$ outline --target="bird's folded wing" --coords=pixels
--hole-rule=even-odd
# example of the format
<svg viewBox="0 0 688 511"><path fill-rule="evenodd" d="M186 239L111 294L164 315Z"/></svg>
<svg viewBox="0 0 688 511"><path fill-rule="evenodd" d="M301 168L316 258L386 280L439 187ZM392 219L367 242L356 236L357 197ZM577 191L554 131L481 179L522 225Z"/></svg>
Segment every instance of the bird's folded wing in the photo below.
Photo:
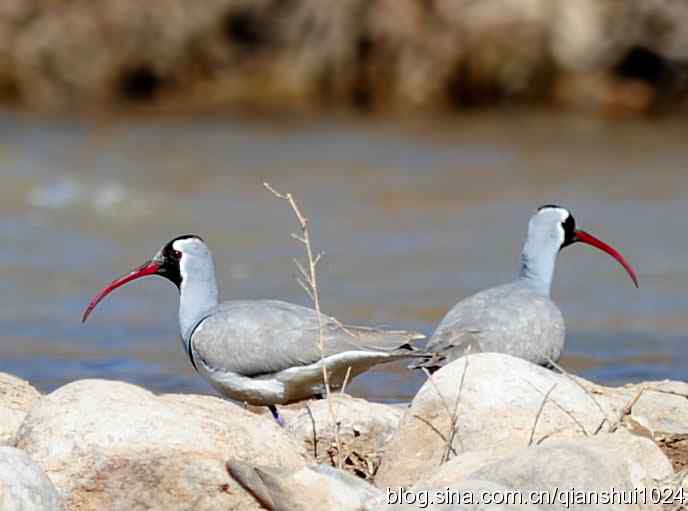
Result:
<svg viewBox="0 0 688 511"><path fill-rule="evenodd" d="M197 328L192 339L193 358L199 359L209 368L222 371L229 371L246 376L256 376L274 373L287 369L311 364L321 359L320 328L317 314L313 309L278 301L232 301L219 305ZM344 326L332 318L321 314L323 347L325 357L349 351L367 351L384 353L392 357L412 356L414 352L411 342L424 336L413 332L397 331L386 331L358 327Z"/></svg>

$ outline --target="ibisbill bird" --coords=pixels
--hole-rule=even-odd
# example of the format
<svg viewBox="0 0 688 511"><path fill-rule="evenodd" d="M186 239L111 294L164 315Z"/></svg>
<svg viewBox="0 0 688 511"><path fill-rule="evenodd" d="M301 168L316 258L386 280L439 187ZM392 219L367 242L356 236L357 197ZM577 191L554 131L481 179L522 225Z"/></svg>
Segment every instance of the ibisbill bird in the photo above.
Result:
<svg viewBox="0 0 688 511"><path fill-rule="evenodd" d="M333 318L321 314L325 358L321 358L320 339L320 324L315 309L275 300L239 300L220 303L212 254L204 241L196 235L184 235L171 240L149 261L110 283L91 300L83 315L83 323L100 301L114 290L133 280L152 275L162 276L176 285L179 291L179 322L182 344L194 368L223 396L249 404L268 406L276 420L283 424L275 406L320 396L324 393L322 366L327 366L331 388L340 388L348 375L352 378L377 364L408 358L428 358L413 346L411 342L425 338L422 334L343 325Z"/></svg>
<svg viewBox="0 0 688 511"><path fill-rule="evenodd" d="M622 264L637 288L638 282L635 271L618 251L592 235L577 228L574 217L568 210L556 205L544 205L530 218L527 237L521 254L519 274L515 281L479 292L457 303L442 319L427 345L426 351L444 355L442 359L447 363L472 352L501 352L525 359L537 364L547 366L559 359L564 347L565 335L565 325L561 311L549 296L557 257L560 250L575 243L588 244L608 254ZM414 366L437 370L438 366L433 360Z"/></svg>

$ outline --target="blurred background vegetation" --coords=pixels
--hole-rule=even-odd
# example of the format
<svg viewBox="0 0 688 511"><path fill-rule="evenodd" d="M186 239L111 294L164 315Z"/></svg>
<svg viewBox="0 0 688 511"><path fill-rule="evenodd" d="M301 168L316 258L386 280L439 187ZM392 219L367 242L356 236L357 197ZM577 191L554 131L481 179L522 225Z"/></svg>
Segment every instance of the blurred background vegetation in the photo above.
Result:
<svg viewBox="0 0 688 511"><path fill-rule="evenodd" d="M655 109L683 107L686 90L685 69L688 7L684 2L668 0L350 0L148 0L3 0L0 6L0 89L5 104L51 111L118 109L134 107L189 112L248 107L268 111L316 110L342 108L366 112L407 111L437 112L509 104L533 104L599 112L647 112Z"/></svg>

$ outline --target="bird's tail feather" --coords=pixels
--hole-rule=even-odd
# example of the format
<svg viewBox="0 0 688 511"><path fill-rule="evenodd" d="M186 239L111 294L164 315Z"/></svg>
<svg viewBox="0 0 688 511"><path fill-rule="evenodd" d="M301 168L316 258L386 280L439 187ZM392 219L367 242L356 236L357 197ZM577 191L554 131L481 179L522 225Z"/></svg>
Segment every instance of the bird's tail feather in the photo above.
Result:
<svg viewBox="0 0 688 511"><path fill-rule="evenodd" d="M358 326L342 325L342 329L353 339L351 340L361 347L372 350L393 353L398 351L400 355L413 356L421 351L414 345L417 341L427 338L424 334L418 332L401 330L385 330L378 328L362 327Z"/></svg>

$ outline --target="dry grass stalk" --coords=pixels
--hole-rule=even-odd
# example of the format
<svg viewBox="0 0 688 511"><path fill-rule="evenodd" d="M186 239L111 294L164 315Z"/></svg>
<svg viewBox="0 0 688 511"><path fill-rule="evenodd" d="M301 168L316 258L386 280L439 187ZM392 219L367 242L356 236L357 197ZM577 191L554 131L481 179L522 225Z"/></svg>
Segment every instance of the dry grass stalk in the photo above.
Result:
<svg viewBox="0 0 688 511"><path fill-rule="evenodd" d="M555 400L550 397L547 398L561 411L569 417L579 428L586 438L589 435L585 427L576 417L573 413L565 408ZM527 383L539 393L544 396L545 394L528 380L523 380ZM556 387L557 384L553 385Z"/></svg>
<svg viewBox="0 0 688 511"><path fill-rule="evenodd" d="M440 401L448 415L450 423L450 430L447 436L440 433L435 426L418 416L414 416L427 424L433 431L437 432L445 443L445 450L441 460L440 464L446 463L450 458L452 454L456 457L457 453L453 446L454 440L458 438L462 453L464 450L462 439L458 434L458 406L463 388L467 371L469 364L469 356L463 357L464 363L464 367L457 394L453 407L450 407L449 402L441 392L433 379L431 374L427 368L422 368L428 380L440 399Z"/></svg>
<svg viewBox="0 0 688 511"><path fill-rule="evenodd" d="M569 379L580 388L584 391L584 392L593 402L603 416L602 420L593 433L593 436L598 434L602 429L604 425L608 420L607 414L605 410L585 386L581 384L579 380L574 377L563 368L550 358L548 357L548 363L558 370L561 374L565 376Z"/></svg>
<svg viewBox="0 0 688 511"><path fill-rule="evenodd" d="M608 432L611 433L615 432L622 423L625 417L631 414L633 408L637 403L644 392L648 391L688 398L688 396L684 393L673 391L651 386L646 386L640 388L637 392L626 404L622 409L616 421L609 426Z"/></svg>
<svg viewBox="0 0 688 511"><path fill-rule="evenodd" d="M448 401L440 391L431 374L427 368L423 367L422 370L425 374L428 380L440 399L440 401L449 418L451 430L448 436L441 434L434 425L423 419L419 416L414 415L414 417L420 419L428 425L431 426L434 431L438 433L442 440L446 443L446 447L452 454L456 455L456 452L450 440L451 434L454 431L453 426L453 415ZM439 464L445 463L445 456L444 454ZM463 450L463 444L462 447L462 452Z"/></svg>
<svg viewBox="0 0 688 511"><path fill-rule="evenodd" d="M317 281L317 266L323 254L319 253L314 256L309 229L309 220L303 214L291 193L284 194L277 191L268 183L264 181L263 186L276 197L288 202L298 221L301 229L301 234L292 233L292 237L304 245L306 260L306 266L296 259L293 259L300 273L297 281L312 300L317 317L319 333L319 346L321 358L323 378L330 417L333 425L337 454L337 468L342 469L341 444L339 436L339 425L336 414L335 405L332 398L329 374L325 362L324 327L321 314L319 292Z"/></svg>
<svg viewBox="0 0 688 511"><path fill-rule="evenodd" d="M350 365L347 369L343 383L340 390L340 394L344 394L349 381L350 381L351 371L351 367Z"/></svg>
<svg viewBox="0 0 688 511"><path fill-rule="evenodd" d="M464 367L460 382L451 417L451 430L443 458L443 463L449 461L451 452L454 451L453 446L454 441L458 434L458 407L464 385L466 374L468 370L470 358L467 355L464 359ZM459 444L463 453L464 449L462 440L460 436L458 436Z"/></svg>
<svg viewBox="0 0 688 511"><path fill-rule="evenodd" d="M315 459L318 460L318 451L317 432L316 423L310 406L307 403L305 407L306 408L311 424L313 436L312 438L313 446L313 454Z"/></svg>
<svg viewBox="0 0 688 511"><path fill-rule="evenodd" d="M452 452L456 457L457 454L453 447L449 443L449 439L433 424L422 416L413 413L412 417L418 420L423 423L427 426L436 434L448 445L449 445Z"/></svg>
<svg viewBox="0 0 688 511"><path fill-rule="evenodd" d="M551 394L557 386L557 384L553 384L551 388L544 394L543 400L539 408L535 418L534 423L531 430L529 439L528 446L531 446L533 442L535 432L542 413L547 402Z"/></svg>
<svg viewBox="0 0 688 511"><path fill-rule="evenodd" d="M624 418L631 413L633 407L638 401L642 395L645 391L650 389L645 387L641 387L638 391L627 403L622 409L617 419L614 423L610 425L608 432L611 433L615 432L618 428L623 422Z"/></svg>

